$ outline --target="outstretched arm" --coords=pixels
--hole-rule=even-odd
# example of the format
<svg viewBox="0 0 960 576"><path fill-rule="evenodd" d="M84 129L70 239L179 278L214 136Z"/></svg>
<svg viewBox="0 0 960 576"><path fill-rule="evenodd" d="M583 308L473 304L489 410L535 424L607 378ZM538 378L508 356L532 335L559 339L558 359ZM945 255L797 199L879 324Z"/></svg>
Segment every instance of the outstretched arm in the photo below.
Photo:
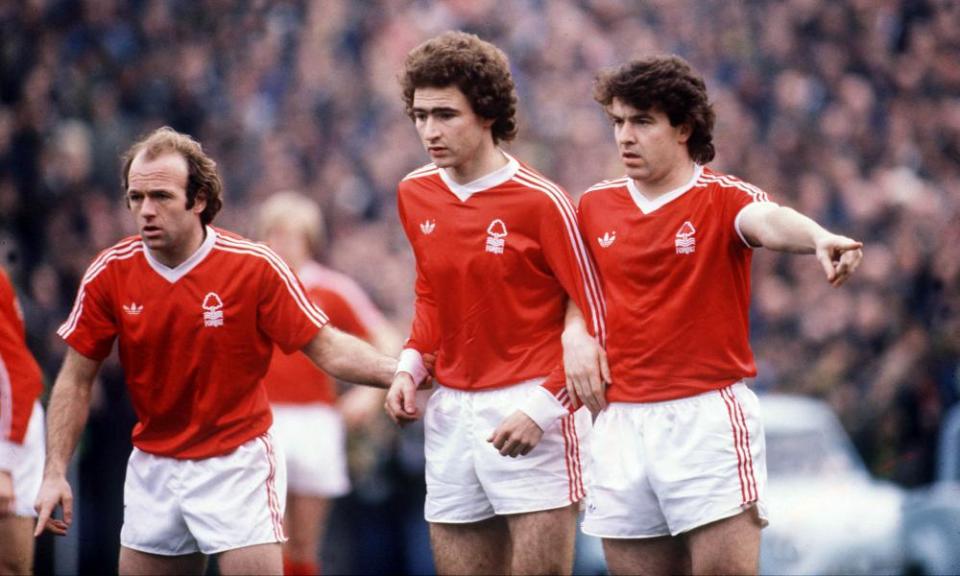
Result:
<svg viewBox="0 0 960 576"><path fill-rule="evenodd" d="M83 356L72 348L68 348L67 353L53 389L47 417L47 449L43 480L35 504L38 515L35 536L39 536L46 529L57 535L64 535L72 522L73 497L71 489L66 479L66 470L88 418L92 386L101 362ZM55 509L63 505L63 521L51 517Z"/></svg>
<svg viewBox="0 0 960 576"><path fill-rule="evenodd" d="M347 381L382 388L390 387L396 368L396 360L379 352L366 342L349 334L343 332L327 323L302 350L320 368L336 378Z"/></svg>
<svg viewBox="0 0 960 576"><path fill-rule="evenodd" d="M808 217L790 208L770 203L757 203L749 205L742 210L738 218L738 227L744 238L753 246L762 246L773 250L805 254L815 254L822 266L829 282L835 287L843 284L859 265L863 257L862 248L863 244L847 237L831 233Z"/></svg>

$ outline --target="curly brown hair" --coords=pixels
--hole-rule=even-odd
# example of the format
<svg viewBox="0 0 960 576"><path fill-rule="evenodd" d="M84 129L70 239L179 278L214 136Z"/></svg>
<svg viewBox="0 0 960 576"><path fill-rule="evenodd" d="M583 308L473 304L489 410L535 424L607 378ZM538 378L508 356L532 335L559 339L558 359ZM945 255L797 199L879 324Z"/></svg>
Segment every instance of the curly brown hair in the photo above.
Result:
<svg viewBox="0 0 960 576"><path fill-rule="evenodd" d="M472 34L452 30L433 38L419 45L408 54L400 78L407 115L413 118L413 105L415 89L424 87L443 88L455 85L466 97L474 112L482 118L494 121L491 129L494 142L509 141L515 137L518 128L516 117L517 98L507 56L502 50Z"/></svg>
<svg viewBox="0 0 960 576"><path fill-rule="evenodd" d="M165 125L154 131L131 146L122 157L122 187L125 192L128 187L128 177L132 162L141 151L145 151L147 160L168 152L180 153L188 163L188 181L186 190L187 200L186 209L192 208L199 197L206 201L206 206L200 215L201 223L205 226L212 222L222 206L223 185L215 161L203 152L201 144L188 135L182 134Z"/></svg>
<svg viewBox="0 0 960 576"><path fill-rule="evenodd" d="M691 159L704 165L715 157L712 132L715 121L715 114L708 98L705 82L682 57L673 55L652 57L632 61L615 69L603 71L597 76L594 93L594 99L606 108L616 99L641 111L656 109L664 111L672 126L687 124L692 131L686 144Z"/></svg>

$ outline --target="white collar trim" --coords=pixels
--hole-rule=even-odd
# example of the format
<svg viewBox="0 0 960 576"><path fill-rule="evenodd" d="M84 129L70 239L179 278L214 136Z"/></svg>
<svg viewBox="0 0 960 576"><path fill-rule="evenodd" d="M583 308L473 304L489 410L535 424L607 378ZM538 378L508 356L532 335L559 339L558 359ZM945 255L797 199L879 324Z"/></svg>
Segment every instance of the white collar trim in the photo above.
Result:
<svg viewBox="0 0 960 576"><path fill-rule="evenodd" d="M160 262L152 255L150 249L144 244L145 249L144 252L146 259L151 268L170 283L174 283L183 277L200 264L213 249L216 239L217 233L212 227L206 226L206 237L200 246L191 256L174 268L171 268Z"/></svg>
<svg viewBox="0 0 960 576"><path fill-rule="evenodd" d="M520 167L519 162L514 158L501 150L506 157L508 161L506 165L488 174L466 184L460 184L454 181L448 173L446 169L440 168L439 173L442 180L455 195L463 202L467 201L474 193L481 192L500 185L512 179Z"/></svg>
<svg viewBox="0 0 960 576"><path fill-rule="evenodd" d="M649 214L675 200L693 188L701 176L704 168L699 164L695 164L693 174L690 180L679 187L663 194L652 200L647 199L638 189L633 179L628 177L627 187L630 194L635 203L644 214Z"/></svg>

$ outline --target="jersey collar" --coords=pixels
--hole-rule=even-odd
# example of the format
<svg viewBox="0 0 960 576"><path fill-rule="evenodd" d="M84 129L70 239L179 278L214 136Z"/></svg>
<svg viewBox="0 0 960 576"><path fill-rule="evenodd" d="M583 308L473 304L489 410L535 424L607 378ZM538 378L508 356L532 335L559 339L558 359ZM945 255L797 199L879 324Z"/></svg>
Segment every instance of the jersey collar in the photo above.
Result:
<svg viewBox="0 0 960 576"><path fill-rule="evenodd" d="M508 160L506 165L488 174L466 184L459 184L450 177L446 170L442 168L438 171L442 180L454 194L464 203L475 193L490 189L500 185L512 179L520 167L519 162L514 158L501 150Z"/></svg>
<svg viewBox="0 0 960 576"><path fill-rule="evenodd" d="M151 268L170 283L174 283L187 274L203 261L208 254L212 251L216 238L216 232L211 226L206 226L206 237L198 249L192 255L179 265L173 268L169 267L155 259L148 248L144 245L144 254L147 261Z"/></svg>
<svg viewBox="0 0 960 576"><path fill-rule="evenodd" d="M693 188L703 172L703 167L697 163L692 176L689 181L677 188L661 195L653 200L646 199L636 186L632 178L627 177L627 187L630 194L635 203L644 214L648 214L658 209L675 200Z"/></svg>

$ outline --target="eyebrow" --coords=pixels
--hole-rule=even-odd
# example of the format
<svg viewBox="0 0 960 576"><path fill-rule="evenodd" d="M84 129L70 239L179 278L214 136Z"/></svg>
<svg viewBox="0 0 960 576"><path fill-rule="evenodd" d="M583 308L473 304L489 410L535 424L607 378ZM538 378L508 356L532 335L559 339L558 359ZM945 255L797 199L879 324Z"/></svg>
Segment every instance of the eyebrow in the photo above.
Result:
<svg viewBox="0 0 960 576"><path fill-rule="evenodd" d="M413 112L420 112L429 114L433 114L445 112L450 113L457 113L460 111L458 109L450 107L442 106L432 108L428 108L415 106L412 109Z"/></svg>

